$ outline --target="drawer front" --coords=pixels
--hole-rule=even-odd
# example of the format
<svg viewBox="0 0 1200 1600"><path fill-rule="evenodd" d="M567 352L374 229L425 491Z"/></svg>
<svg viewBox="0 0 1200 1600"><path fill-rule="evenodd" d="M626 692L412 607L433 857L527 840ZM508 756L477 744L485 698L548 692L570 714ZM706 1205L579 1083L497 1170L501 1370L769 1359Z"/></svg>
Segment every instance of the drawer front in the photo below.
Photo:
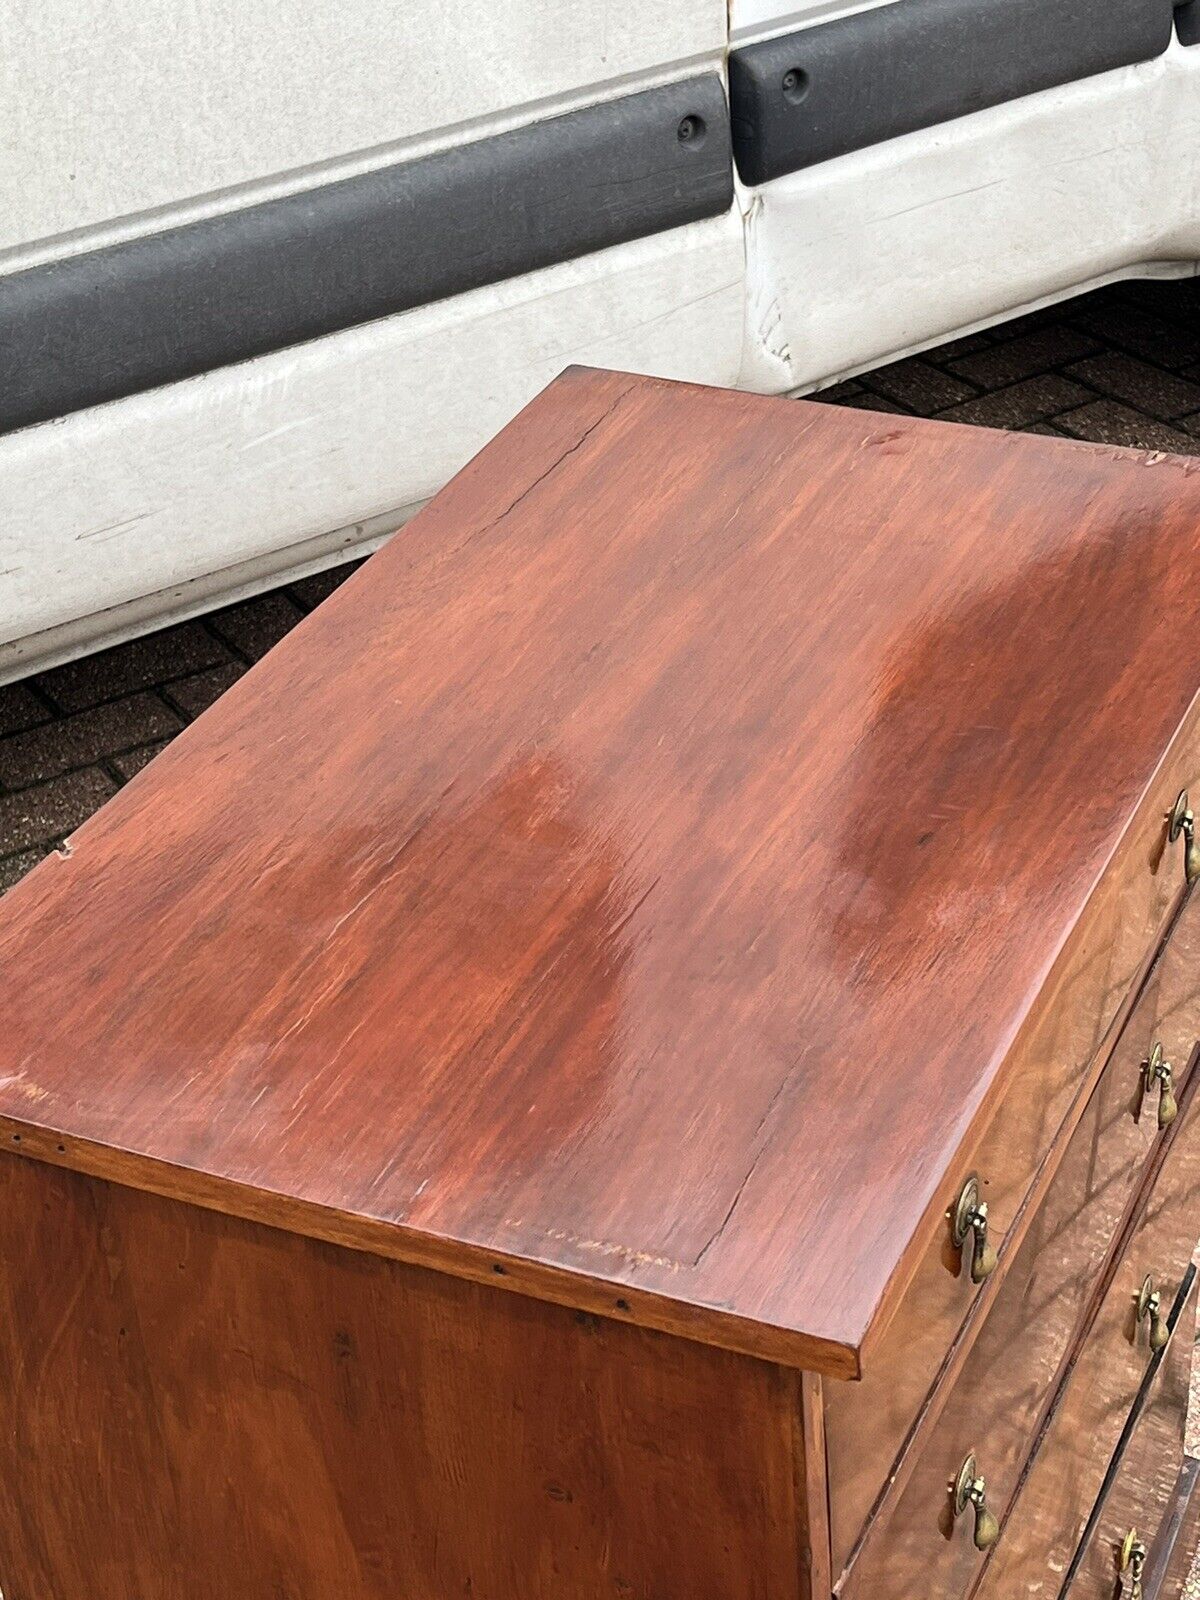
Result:
<svg viewBox="0 0 1200 1600"><path fill-rule="evenodd" d="M966 1457L974 1453L988 1485L988 1506L1000 1516L1010 1500L1071 1345L1085 1317L1119 1227L1154 1156L1175 1130L1159 1130L1156 1103L1142 1097L1143 1064L1169 1021L1172 1048L1182 1026L1196 1029L1196 1009L1179 990L1185 964L1164 952L1152 972L1075 1129L1045 1199L1029 1223L977 1336L936 1400L940 1407L916 1439L894 1490L882 1506L840 1586L846 1600L875 1600L880 1593L921 1591L948 1596L964 1594L978 1575L983 1560L972 1540L971 1516L951 1517L947 1486ZM1145 1363L1144 1338L1116 1351L1127 1372L1124 1396L1126 1409L1137 1389ZM1198 901L1189 903L1189 928L1198 921ZM1168 1252L1155 1271L1169 1272L1172 1258Z"/></svg>
<svg viewBox="0 0 1200 1600"><path fill-rule="evenodd" d="M1185 1458L1166 1523L1161 1526L1151 1558L1151 1574L1146 1586L1146 1600L1180 1600L1200 1550L1200 1460ZM1157 1594L1154 1586L1158 1582Z"/></svg>
<svg viewBox="0 0 1200 1600"><path fill-rule="evenodd" d="M1170 1309L1200 1234L1200 1096L1192 1092L1139 1221L1122 1251L1055 1408L1010 1517L985 1572L975 1600L1056 1600L1146 1376L1158 1364L1153 1413L1161 1421L1138 1424L1143 1438L1162 1438L1162 1412L1169 1403L1171 1441L1163 1471L1173 1486L1182 1455L1182 1435L1191 1352L1194 1293L1159 1365L1151 1353L1148 1324L1136 1322L1136 1305L1146 1275L1153 1275L1164 1313ZM1138 1527L1152 1533L1158 1516L1147 1511L1137 1513ZM1094 1592L1108 1600L1118 1591L1113 1583ZM1146 1498L1147 1508L1158 1505L1156 1490Z"/></svg>
<svg viewBox="0 0 1200 1600"><path fill-rule="evenodd" d="M1142 1407L1107 1479L1103 1496L1093 1515L1064 1592L1064 1600L1113 1600L1114 1595L1135 1595L1134 1583L1140 1578L1145 1600L1161 1595L1166 1584L1156 1576L1156 1548L1160 1535L1166 1535L1183 1463L1183 1450L1195 1333L1195 1287L1181 1313L1170 1345L1143 1399Z"/></svg>
<svg viewBox="0 0 1200 1600"><path fill-rule="evenodd" d="M1001 1253L1000 1279L1005 1269L1005 1238L1068 1117L1076 1113L1086 1081L1099 1067L1123 1005L1180 899L1183 879L1180 845L1166 843L1164 815L1174 796L1181 769L1158 785L1143 811L1144 845L1123 877L1115 871L1096 891L1086 932L1074 954L1051 975L1026 1035L1015 1043L1013 1076L992 1117L946 1193L947 1209L954 1206L958 1184L975 1169L990 1210L990 1231ZM867 1360L861 1382L826 1384L826 1432L829 1461L833 1571L845 1566L965 1319L992 1286L975 1287L952 1243L947 1225L927 1247L893 1322ZM1180 918L1198 921L1194 895Z"/></svg>

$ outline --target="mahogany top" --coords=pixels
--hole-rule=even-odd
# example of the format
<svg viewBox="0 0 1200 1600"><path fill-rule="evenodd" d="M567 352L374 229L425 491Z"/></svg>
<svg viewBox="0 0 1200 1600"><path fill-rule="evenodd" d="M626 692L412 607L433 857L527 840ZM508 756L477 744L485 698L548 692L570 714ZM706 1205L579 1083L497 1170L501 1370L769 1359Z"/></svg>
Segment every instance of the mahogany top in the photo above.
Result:
<svg viewBox="0 0 1200 1600"><path fill-rule="evenodd" d="M534 402L381 552L3 902L2 1136L30 1152L158 1192L836 1374L850 1372L909 1246L1049 969L1107 862L1200 680L1200 463L573 369Z"/></svg>

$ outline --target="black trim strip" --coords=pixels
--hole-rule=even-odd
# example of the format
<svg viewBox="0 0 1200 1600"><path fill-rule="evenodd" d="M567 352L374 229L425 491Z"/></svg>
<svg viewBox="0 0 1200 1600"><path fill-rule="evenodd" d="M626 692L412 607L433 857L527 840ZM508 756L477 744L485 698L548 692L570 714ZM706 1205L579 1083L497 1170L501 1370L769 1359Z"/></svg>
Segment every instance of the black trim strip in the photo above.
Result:
<svg viewBox="0 0 1200 1600"><path fill-rule="evenodd" d="M741 178L755 185L872 144L1032 93L1163 54L1171 39L1173 0L892 0L884 5L736 50L729 61L734 153Z"/></svg>
<svg viewBox="0 0 1200 1600"><path fill-rule="evenodd" d="M317 337L727 210L733 198L728 114L721 80L714 74L641 92L416 160L0 278L0 431L11 430Z"/></svg>

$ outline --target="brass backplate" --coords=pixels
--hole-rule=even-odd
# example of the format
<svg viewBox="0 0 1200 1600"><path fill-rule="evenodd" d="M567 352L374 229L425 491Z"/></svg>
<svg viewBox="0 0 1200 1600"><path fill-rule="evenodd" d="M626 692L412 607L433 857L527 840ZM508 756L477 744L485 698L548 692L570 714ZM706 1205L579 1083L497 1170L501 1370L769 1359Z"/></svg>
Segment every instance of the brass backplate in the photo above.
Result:
<svg viewBox="0 0 1200 1600"><path fill-rule="evenodd" d="M954 1485L954 1507L956 1517L962 1514L969 1502L971 1488L977 1476L977 1464L975 1455L971 1453L964 1461L958 1472Z"/></svg>
<svg viewBox="0 0 1200 1600"><path fill-rule="evenodd" d="M1136 1306L1139 1325L1145 1318L1150 1307L1150 1303L1155 1291L1153 1276L1147 1275L1138 1294Z"/></svg>
<svg viewBox="0 0 1200 1600"><path fill-rule="evenodd" d="M1136 1527L1131 1527L1123 1540L1120 1551L1120 1570L1123 1574L1130 1569L1134 1559L1135 1551L1141 1550L1141 1554L1145 1554L1144 1549L1141 1545Z"/></svg>
<svg viewBox="0 0 1200 1600"><path fill-rule="evenodd" d="M1185 789L1180 791L1168 816L1168 840L1173 843L1178 837L1183 826L1184 819L1189 807L1188 791Z"/></svg>
<svg viewBox="0 0 1200 1600"><path fill-rule="evenodd" d="M979 1206L979 1188L977 1175L971 1175L966 1181L958 1199L952 1217L953 1240L957 1248L962 1248L971 1230L971 1219Z"/></svg>

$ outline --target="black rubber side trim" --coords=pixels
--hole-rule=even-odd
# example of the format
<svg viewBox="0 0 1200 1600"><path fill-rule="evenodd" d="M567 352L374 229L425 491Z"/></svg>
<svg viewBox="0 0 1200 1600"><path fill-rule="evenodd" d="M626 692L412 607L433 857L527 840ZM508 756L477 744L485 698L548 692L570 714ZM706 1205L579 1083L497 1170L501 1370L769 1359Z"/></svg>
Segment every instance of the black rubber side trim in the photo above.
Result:
<svg viewBox="0 0 1200 1600"><path fill-rule="evenodd" d="M631 95L423 158L0 278L0 431L13 429L262 354L626 241L723 213L734 199L728 117L722 81L713 74Z"/></svg>
<svg viewBox="0 0 1200 1600"><path fill-rule="evenodd" d="M743 181L758 184L836 156L1019 97L1159 55L1169 47L1172 25L1172 0L894 0L882 6L735 50L729 58L734 153Z"/></svg>
<svg viewBox="0 0 1200 1600"><path fill-rule="evenodd" d="M1189 46L1200 44L1200 0L1181 0L1181 3L1177 3L1175 15L1176 30L1182 44Z"/></svg>

